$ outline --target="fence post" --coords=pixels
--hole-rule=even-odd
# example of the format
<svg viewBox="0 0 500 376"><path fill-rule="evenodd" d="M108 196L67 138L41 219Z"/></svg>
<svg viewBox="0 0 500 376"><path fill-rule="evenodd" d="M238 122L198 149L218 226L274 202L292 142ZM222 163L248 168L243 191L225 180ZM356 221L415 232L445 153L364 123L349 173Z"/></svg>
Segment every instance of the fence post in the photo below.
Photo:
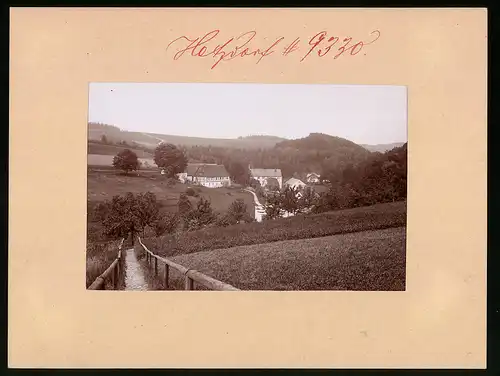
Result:
<svg viewBox="0 0 500 376"><path fill-rule="evenodd" d="M114 289L115 285L115 272L114 267L111 273L111 284L113 287Z"/></svg>
<svg viewBox="0 0 500 376"><path fill-rule="evenodd" d="M164 288L167 289L168 289L169 281L169 265L167 264L165 264L164 275Z"/></svg>
<svg viewBox="0 0 500 376"><path fill-rule="evenodd" d="M118 275L119 261L115 266L113 270L113 286L115 290L117 289L118 281Z"/></svg>
<svg viewBox="0 0 500 376"><path fill-rule="evenodd" d="M121 270L121 252L119 251L117 267L117 279L120 280L121 278L122 271Z"/></svg>
<svg viewBox="0 0 500 376"><path fill-rule="evenodd" d="M194 285L194 281L189 277L186 274L185 281L185 290L193 290Z"/></svg>
<svg viewBox="0 0 500 376"><path fill-rule="evenodd" d="M158 260L155 256L154 260L156 261L154 261L155 267L155 277L158 276Z"/></svg>

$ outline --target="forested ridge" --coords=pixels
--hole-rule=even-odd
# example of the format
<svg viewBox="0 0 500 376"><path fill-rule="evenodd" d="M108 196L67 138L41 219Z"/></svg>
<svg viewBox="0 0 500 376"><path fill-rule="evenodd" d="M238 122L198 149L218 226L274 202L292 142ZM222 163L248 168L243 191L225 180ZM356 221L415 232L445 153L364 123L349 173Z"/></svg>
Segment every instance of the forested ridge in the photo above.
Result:
<svg viewBox="0 0 500 376"><path fill-rule="evenodd" d="M280 168L285 178L297 174L312 172L323 174L327 171L351 164L356 165L369 157L371 153L362 147L350 141L337 137L316 133L312 133L307 137L300 139L283 141L268 149L231 149L216 147L196 146L183 148L189 160L199 162L224 164L230 171L233 164L240 164L246 166L250 165L256 168Z"/></svg>

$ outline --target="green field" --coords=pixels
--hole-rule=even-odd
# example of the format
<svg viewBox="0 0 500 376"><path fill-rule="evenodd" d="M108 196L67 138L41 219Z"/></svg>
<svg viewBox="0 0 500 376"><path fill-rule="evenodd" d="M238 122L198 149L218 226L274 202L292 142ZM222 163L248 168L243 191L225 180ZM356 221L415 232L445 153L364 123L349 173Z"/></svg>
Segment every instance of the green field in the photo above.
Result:
<svg viewBox="0 0 500 376"><path fill-rule="evenodd" d="M169 235L157 238L148 238L143 241L151 250L160 255L169 257L178 255L246 245L259 244L287 240L313 238L355 232L406 226L406 202L395 202L351 209L335 211L318 214L308 214L276 220L229 226L224 228L210 228L174 235Z"/></svg>
<svg viewBox="0 0 500 376"><path fill-rule="evenodd" d="M158 172L139 172L139 174L122 175L112 171L95 171L89 170L87 177L87 196L89 211L97 203L105 200L109 200L115 195L124 195L128 192L139 193L151 192L155 194L161 205L161 210L167 212L176 212L180 194L185 192L189 185L178 183L171 186L166 178ZM248 212L253 218L254 214L254 208L253 199L250 193L246 192L239 188L210 188L195 186L199 196L210 200L214 210L220 212L225 212L235 199L243 199L247 205ZM200 198L198 197L189 197L193 204Z"/></svg>
<svg viewBox="0 0 500 376"><path fill-rule="evenodd" d="M139 158L145 158L152 159L153 155L152 154L139 149L134 149L133 147L129 147L122 145L110 145L88 142L88 149L87 153L97 155L109 155L113 156L126 149L132 150Z"/></svg>
<svg viewBox="0 0 500 376"><path fill-rule="evenodd" d="M100 140L104 134L108 140L115 142L125 141L130 144L134 142L153 148L156 147L160 140L176 145L193 146L203 146L257 149L262 148L273 148L278 142L286 140L285 139L273 136L251 136L231 139L215 138L193 137L164 134L146 133L122 130L117 127L103 124L88 123L88 140Z"/></svg>
<svg viewBox="0 0 500 376"><path fill-rule="evenodd" d="M113 168L112 166L114 155L89 154L87 156L87 163L89 167ZM141 164L140 169L148 169L159 170L152 158L137 158Z"/></svg>
<svg viewBox="0 0 500 376"><path fill-rule="evenodd" d="M405 291L406 226L388 229L360 232L308 239L293 240L207 251L177 256L170 259L186 267L191 268L243 290L347 290L370 291ZM172 271L171 276L171 289L182 289L182 276ZM152 282L150 276L150 285L157 289L163 289L163 284L159 278ZM201 286L194 286L198 289L205 289Z"/></svg>

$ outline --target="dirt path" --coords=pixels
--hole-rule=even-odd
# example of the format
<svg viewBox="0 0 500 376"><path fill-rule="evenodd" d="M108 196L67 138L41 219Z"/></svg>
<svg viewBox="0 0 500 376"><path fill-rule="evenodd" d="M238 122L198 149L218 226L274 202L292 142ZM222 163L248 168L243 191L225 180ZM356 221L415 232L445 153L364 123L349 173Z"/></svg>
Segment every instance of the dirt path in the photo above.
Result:
<svg viewBox="0 0 500 376"><path fill-rule="evenodd" d="M265 213L263 206L258 199L257 195L252 191L248 189L245 189L245 191L250 193L252 194L254 198L255 208L255 218L257 222L261 222Z"/></svg>
<svg viewBox="0 0 500 376"><path fill-rule="evenodd" d="M142 134L158 141L158 142L160 145L163 141L164 143L164 140L160 138L156 137L146 133L142 133Z"/></svg>
<svg viewBox="0 0 500 376"><path fill-rule="evenodd" d="M148 290L148 285L145 279L143 271L140 265L137 260L134 249L132 248L126 250L126 269L125 286L125 290L136 290L143 291Z"/></svg>

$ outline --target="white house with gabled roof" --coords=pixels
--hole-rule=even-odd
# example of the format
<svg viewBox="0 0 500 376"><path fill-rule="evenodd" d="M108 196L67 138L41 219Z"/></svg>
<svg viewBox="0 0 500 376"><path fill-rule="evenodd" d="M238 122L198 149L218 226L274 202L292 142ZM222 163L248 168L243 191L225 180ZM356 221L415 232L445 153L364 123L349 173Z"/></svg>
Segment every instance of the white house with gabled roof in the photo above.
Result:
<svg viewBox="0 0 500 376"><path fill-rule="evenodd" d="M281 189L283 185L283 181L281 169L273 169L253 168L249 168L250 173L251 177L259 181L260 185L264 188L268 183L268 179L273 178L277 180L280 188Z"/></svg>
<svg viewBox="0 0 500 376"><path fill-rule="evenodd" d="M231 187L231 179L224 165L210 164L201 164L188 164L184 172L178 175L180 181L184 183L189 182L210 188Z"/></svg>

